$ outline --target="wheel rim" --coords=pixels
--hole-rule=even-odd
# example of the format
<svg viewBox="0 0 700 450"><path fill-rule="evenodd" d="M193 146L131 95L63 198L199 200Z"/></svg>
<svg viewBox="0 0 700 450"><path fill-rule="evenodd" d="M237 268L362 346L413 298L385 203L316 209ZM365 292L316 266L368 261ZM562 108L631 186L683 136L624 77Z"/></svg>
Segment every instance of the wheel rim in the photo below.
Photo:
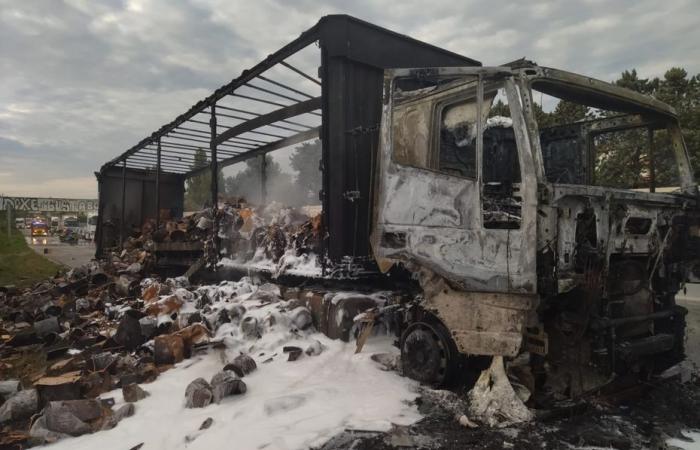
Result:
<svg viewBox="0 0 700 450"><path fill-rule="evenodd" d="M423 383L438 386L442 385L446 380L449 361L449 353L447 344L437 331L428 324L419 322L413 324L407 328L402 337L401 354L403 370L407 376Z"/></svg>

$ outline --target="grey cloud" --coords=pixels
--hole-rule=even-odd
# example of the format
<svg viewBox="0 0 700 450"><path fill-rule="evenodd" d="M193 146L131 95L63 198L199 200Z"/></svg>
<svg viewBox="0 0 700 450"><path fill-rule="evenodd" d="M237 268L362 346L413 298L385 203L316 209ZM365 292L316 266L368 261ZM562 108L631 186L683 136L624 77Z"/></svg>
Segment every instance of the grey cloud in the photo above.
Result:
<svg viewBox="0 0 700 450"><path fill-rule="evenodd" d="M642 76L659 76L670 66L683 66L692 73L700 72L699 32L696 22L698 7L692 0L668 0L662 4L649 0L609 2L596 0L581 1L490 2L442 0L393 2L373 0L344 1L290 0L233 1L229 0L68 0L0 1L0 159L3 175L0 179L0 191L7 192L12 185L25 186L25 180L66 180L78 176L87 179L99 166L190 107L195 102L298 35L325 14L346 13L494 65L525 56L543 64L585 73L609 81L625 69L638 68ZM301 55L300 63L313 69L318 57L312 53ZM55 189L55 184L45 183L39 189ZM72 189L90 184L83 180Z"/></svg>

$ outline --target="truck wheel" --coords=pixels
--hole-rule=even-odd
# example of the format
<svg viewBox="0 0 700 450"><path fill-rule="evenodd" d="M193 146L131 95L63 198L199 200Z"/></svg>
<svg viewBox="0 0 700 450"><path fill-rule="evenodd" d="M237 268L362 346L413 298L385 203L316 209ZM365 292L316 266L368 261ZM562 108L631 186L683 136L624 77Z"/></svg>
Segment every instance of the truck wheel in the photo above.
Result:
<svg viewBox="0 0 700 450"><path fill-rule="evenodd" d="M459 368L459 355L455 345L444 326L438 323L415 322L408 326L401 337L401 359L404 374L409 377L422 383L436 387L448 386L453 383Z"/></svg>

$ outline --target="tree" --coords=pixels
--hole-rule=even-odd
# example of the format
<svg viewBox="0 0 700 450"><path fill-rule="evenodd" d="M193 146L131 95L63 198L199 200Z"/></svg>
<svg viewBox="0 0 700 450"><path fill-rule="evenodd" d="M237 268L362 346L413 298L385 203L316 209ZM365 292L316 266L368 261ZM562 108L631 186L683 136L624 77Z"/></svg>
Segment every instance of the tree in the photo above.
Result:
<svg viewBox="0 0 700 450"><path fill-rule="evenodd" d="M211 175L210 171L205 171L204 173L188 178L186 182L186 189L184 202L186 211L195 211L203 208L212 206L211 193ZM199 148L194 155L194 161L190 168L193 169L207 166L209 162L205 149ZM222 172L220 170L218 176L219 191L223 193L225 186Z"/></svg>
<svg viewBox="0 0 700 450"><path fill-rule="evenodd" d="M290 158L290 163L293 169L297 171L295 179L295 183L298 187L302 196L307 200L307 204L318 202L318 194L322 187L322 174L320 170L321 154L322 147L319 139L309 142L304 142L294 150Z"/></svg>
<svg viewBox="0 0 700 450"><path fill-rule="evenodd" d="M619 187L639 187L645 184L653 184L657 186L677 186L679 181L677 165L671 148L669 134L664 130L654 130L653 144L654 154L650 155L647 130L638 129L619 133L602 135L596 138L597 161L596 166L596 180L601 184ZM672 106L677 112L682 132L695 172L696 179L700 174L700 80L698 75L689 78L686 70L675 67L667 71L663 78L643 79L639 77L636 70L624 71L615 84L656 98ZM606 112L602 116L611 116L620 114L616 112Z"/></svg>
<svg viewBox="0 0 700 450"><path fill-rule="evenodd" d="M240 172L234 176L227 177L225 181L226 191L227 195L234 197L242 197L246 201L253 204L262 204L261 166L262 160L259 156L245 160L246 167ZM267 194L266 203L273 200L285 204L292 205L297 204L293 200L296 195L294 184L290 175L282 171L279 164L273 159L269 155L265 155L266 167L265 173L266 177L266 182L265 189Z"/></svg>
<svg viewBox="0 0 700 450"><path fill-rule="evenodd" d="M552 113L548 114L552 125L562 125L569 124L585 120L590 117L589 109L587 106L564 100L560 100Z"/></svg>

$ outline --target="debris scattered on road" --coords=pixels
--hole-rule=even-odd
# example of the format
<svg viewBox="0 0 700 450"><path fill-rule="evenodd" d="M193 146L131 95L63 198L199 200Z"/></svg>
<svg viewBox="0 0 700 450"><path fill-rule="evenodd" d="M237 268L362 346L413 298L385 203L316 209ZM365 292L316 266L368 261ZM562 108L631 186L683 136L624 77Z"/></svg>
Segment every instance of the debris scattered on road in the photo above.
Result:
<svg viewBox="0 0 700 450"><path fill-rule="evenodd" d="M125 401L131 403L137 402L149 396L149 393L141 388L138 384L129 384L122 387L122 393Z"/></svg>

